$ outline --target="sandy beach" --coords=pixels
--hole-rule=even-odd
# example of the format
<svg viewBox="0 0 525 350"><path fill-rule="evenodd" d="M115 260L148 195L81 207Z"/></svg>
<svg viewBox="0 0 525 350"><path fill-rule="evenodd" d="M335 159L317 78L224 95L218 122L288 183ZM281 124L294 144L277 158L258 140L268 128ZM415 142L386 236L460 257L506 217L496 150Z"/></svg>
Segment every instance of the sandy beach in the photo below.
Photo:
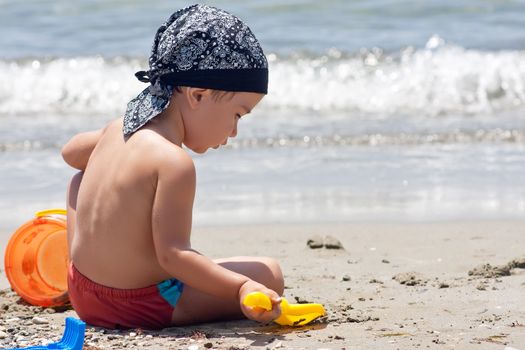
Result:
<svg viewBox="0 0 525 350"><path fill-rule="evenodd" d="M328 315L308 326L296 328L257 324L251 321L223 322L157 331L134 330L112 331L87 326L85 349L131 348L136 349L258 349L415 349L525 349L525 221L495 221L459 222L431 223L366 223L306 225L286 224L225 227L201 227L194 230L193 246L210 257L241 255L269 255L281 260L286 280L285 297L292 302L317 302L325 305ZM0 292L0 348L33 345L60 338L65 317L76 316L73 310L44 309L27 305L7 288ZM306 242L320 240L322 247L313 249ZM0 274L2 286L7 286L3 270Z"/></svg>

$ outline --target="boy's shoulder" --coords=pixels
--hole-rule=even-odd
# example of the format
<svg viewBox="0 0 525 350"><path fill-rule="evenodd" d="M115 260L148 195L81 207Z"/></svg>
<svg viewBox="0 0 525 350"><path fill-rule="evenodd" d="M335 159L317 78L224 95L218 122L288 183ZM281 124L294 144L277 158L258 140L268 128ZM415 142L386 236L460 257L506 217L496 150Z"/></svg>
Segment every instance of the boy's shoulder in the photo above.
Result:
<svg viewBox="0 0 525 350"><path fill-rule="evenodd" d="M158 143L152 151L155 153L154 160L157 165L159 178L161 177L169 179L173 181L191 180L195 178L195 167L192 157L182 148L159 136L159 141L155 139L155 143L158 141Z"/></svg>
<svg viewBox="0 0 525 350"><path fill-rule="evenodd" d="M126 140L127 146L133 154L141 159L141 163L156 172L158 176L169 177L177 176L190 177L195 177L195 168L193 160L189 154L181 147L173 143L157 133L151 130L145 129L141 129L134 134L132 138ZM122 130L123 120L121 118L110 122L106 128L112 135L110 137L123 137Z"/></svg>

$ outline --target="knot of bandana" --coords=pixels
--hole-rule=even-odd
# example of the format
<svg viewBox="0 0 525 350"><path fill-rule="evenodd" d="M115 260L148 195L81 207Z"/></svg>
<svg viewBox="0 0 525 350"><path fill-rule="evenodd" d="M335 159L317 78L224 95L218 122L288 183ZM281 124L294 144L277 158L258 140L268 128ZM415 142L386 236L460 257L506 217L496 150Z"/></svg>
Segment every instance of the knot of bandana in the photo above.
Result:
<svg viewBox="0 0 525 350"><path fill-rule="evenodd" d="M140 72L136 72L135 75L138 80L142 82L150 82L150 78L149 77L148 72L144 71L138 71Z"/></svg>
<svg viewBox="0 0 525 350"><path fill-rule="evenodd" d="M171 94L173 90L171 86L170 85L162 84L159 79L149 87L149 91L153 96L162 97L171 96Z"/></svg>
<svg viewBox="0 0 525 350"><path fill-rule="evenodd" d="M157 31L149 60L149 71L139 71L135 75L139 81L152 84L129 102L124 119L124 135L130 135L164 110L168 105L175 86L184 86L205 88L228 91L267 93L268 79L268 67L266 58L257 40L247 25L239 19L225 11L205 5L193 5L174 13Z"/></svg>

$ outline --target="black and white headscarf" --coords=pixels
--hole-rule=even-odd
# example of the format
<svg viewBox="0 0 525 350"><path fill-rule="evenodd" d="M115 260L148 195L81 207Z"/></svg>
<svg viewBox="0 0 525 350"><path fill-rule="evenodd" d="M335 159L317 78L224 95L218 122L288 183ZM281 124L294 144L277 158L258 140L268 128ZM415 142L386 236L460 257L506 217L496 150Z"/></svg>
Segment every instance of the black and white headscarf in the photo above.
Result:
<svg viewBox="0 0 525 350"><path fill-rule="evenodd" d="M215 89L226 91L267 93L268 79L268 67L266 58L257 40L247 25L239 19L225 11L205 5L193 5L174 13L157 31L149 60L149 70L137 72L136 77L143 82L147 82L151 84L128 104L124 120L123 132L126 137L130 135L164 110L168 105L175 86L184 86Z"/></svg>

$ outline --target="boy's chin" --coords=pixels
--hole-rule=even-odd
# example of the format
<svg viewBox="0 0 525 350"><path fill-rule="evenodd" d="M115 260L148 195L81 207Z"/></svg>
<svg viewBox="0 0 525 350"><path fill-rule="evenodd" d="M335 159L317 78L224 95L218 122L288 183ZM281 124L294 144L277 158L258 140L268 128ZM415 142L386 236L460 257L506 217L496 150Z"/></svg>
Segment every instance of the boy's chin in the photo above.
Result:
<svg viewBox="0 0 525 350"><path fill-rule="evenodd" d="M189 145L185 143L183 144L189 149L195 153L200 154L206 153L208 150L213 149L217 149L221 146L220 145L214 146L193 145Z"/></svg>
<svg viewBox="0 0 525 350"><path fill-rule="evenodd" d="M189 149L198 154L202 154L206 153L206 151L210 148L208 147L188 147Z"/></svg>

